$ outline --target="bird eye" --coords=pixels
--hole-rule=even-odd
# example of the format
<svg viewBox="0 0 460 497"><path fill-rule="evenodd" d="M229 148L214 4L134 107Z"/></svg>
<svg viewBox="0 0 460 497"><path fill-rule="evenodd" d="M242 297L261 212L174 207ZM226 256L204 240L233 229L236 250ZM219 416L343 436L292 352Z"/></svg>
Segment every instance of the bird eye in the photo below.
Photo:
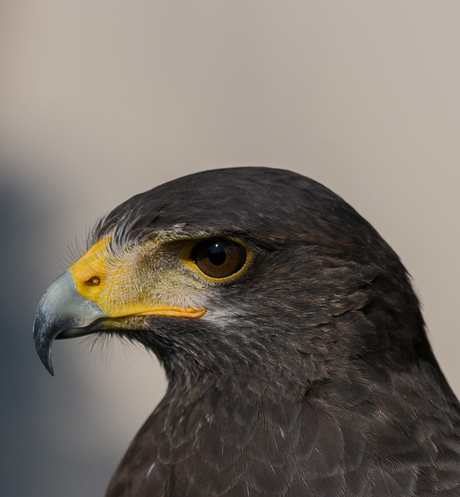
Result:
<svg viewBox="0 0 460 497"><path fill-rule="evenodd" d="M224 278L232 275L239 271L245 264L246 256L244 248L239 244L231 240L219 238L213 238L200 241L192 250L190 257L191 259L205 275L214 278Z"/></svg>

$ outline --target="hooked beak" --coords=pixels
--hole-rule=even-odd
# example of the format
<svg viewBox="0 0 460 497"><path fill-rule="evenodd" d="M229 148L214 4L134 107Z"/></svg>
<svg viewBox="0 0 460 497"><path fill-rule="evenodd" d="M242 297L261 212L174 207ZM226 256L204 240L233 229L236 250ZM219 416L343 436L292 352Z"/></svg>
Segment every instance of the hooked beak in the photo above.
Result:
<svg viewBox="0 0 460 497"><path fill-rule="evenodd" d="M57 338L71 338L85 335L96 331L98 321L108 317L95 302L85 298L77 291L71 274L68 270L53 282L41 299L36 311L33 332L34 343L38 354L42 362L51 375L54 375L51 359L51 348L53 341Z"/></svg>

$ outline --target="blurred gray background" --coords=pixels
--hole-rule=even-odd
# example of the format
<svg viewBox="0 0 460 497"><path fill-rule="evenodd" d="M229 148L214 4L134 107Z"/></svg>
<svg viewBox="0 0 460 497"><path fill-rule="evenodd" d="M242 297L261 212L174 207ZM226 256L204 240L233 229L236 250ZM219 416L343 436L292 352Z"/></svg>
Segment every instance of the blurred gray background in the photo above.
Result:
<svg viewBox="0 0 460 497"><path fill-rule="evenodd" d="M397 251L413 277L421 299L435 352L455 392L460 393L459 241L460 119L460 2L414 0L375 2L351 0L315 1L234 0L230 1L4 0L0 3L0 192L1 420L0 494L4 497L61 497L102 496L111 475L132 437L162 396L166 383L156 360L144 352L114 343L93 352L82 339L54 344L55 378L49 376L34 353L31 332L34 310L44 289L74 260L70 254L85 246L85 237L96 220L128 197L176 177L206 169L244 165L264 165L292 169L322 182L352 204Z"/></svg>

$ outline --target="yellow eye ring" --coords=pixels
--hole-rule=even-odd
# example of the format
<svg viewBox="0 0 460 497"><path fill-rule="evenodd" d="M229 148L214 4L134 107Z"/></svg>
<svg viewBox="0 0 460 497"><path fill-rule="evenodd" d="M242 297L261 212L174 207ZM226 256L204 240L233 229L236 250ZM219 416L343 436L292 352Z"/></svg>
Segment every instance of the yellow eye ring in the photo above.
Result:
<svg viewBox="0 0 460 497"><path fill-rule="evenodd" d="M211 237L200 240L192 246L186 261L193 269L198 270L202 277L214 282L222 282L230 280L238 276L248 265L252 257L252 253L250 249L239 241L221 237Z"/></svg>

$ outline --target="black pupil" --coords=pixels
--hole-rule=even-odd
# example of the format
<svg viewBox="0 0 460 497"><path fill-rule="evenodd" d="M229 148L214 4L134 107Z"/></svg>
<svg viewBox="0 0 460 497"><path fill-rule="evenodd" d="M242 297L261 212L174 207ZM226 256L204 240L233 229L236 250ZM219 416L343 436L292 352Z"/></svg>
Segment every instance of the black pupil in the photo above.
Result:
<svg viewBox="0 0 460 497"><path fill-rule="evenodd" d="M227 256L224 244L220 243L216 243L209 247L207 255L211 264L218 266L222 265L226 260Z"/></svg>

